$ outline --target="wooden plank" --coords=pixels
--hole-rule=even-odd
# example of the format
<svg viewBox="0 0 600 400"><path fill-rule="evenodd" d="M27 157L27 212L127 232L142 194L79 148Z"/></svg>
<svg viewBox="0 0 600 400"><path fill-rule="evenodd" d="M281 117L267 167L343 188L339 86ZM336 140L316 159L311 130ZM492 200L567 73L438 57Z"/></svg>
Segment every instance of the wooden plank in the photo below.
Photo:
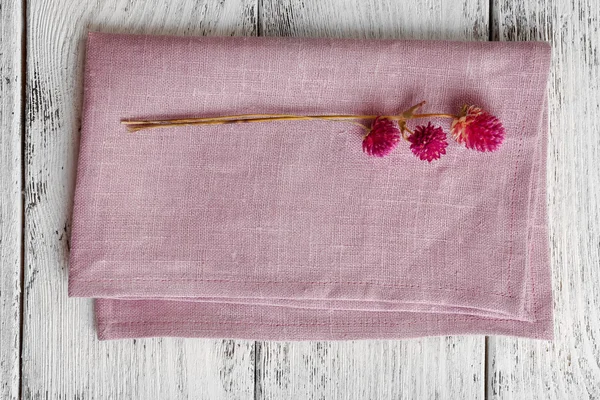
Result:
<svg viewBox="0 0 600 400"><path fill-rule="evenodd" d="M600 124L598 117L600 110L600 53L600 3L596 0L530 0L526 1L494 0L493 15L496 36L501 40L549 40L553 47L553 60L549 88L550 137L548 157L548 198L550 221L550 237L554 287L555 339L552 343L508 338L490 338L488 391L490 399L587 399L600 398L599 341L600 337L600 175Z"/></svg>
<svg viewBox="0 0 600 400"><path fill-rule="evenodd" d="M0 3L0 187L0 399L17 399L19 394L20 348L20 306L21 266L22 215L21 176L21 134L22 44L22 8L19 1Z"/></svg>
<svg viewBox="0 0 600 400"><path fill-rule="evenodd" d="M485 385L484 372L485 343L483 337L447 337L400 341L306 342L281 343L261 342L257 345L257 399L334 399L393 398L419 399L440 398L472 399L483 398ZM263 1L259 11L260 33L264 35L381 38L404 38L488 40L488 15L487 2L471 1L440 1L431 0L416 2L389 0L323 0L317 1L291 0L277 1Z"/></svg>
<svg viewBox="0 0 600 400"><path fill-rule="evenodd" d="M257 399L482 399L484 387L483 365L484 361L483 337L464 337L426 338L410 340L388 341L316 342L261 342L257 352Z"/></svg>
<svg viewBox="0 0 600 400"><path fill-rule="evenodd" d="M259 34L266 36L348 37L353 38L396 38L421 39L487 40L489 31L488 24L488 2L476 0L426 0L420 1L400 0L322 0L318 1L292 0L261 0Z"/></svg>
<svg viewBox="0 0 600 400"><path fill-rule="evenodd" d="M89 30L117 32L194 35L252 35L256 33L256 0L199 1L119 0L94 1L47 0L29 2L27 20L26 201L25 245L26 249L24 300L23 396L28 399L49 398L72 399L148 399L227 398L248 399L254 396L254 343L250 341L158 339L99 342L95 336L91 300L67 298L67 261L69 250L70 217L74 184L82 87L81 83L85 32Z"/></svg>

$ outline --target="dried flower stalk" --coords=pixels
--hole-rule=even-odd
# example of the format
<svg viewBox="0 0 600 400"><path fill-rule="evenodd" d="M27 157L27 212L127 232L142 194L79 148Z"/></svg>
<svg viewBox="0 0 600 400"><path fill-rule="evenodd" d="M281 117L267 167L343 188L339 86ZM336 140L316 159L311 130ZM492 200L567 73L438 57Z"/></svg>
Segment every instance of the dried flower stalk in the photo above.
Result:
<svg viewBox="0 0 600 400"><path fill-rule="evenodd" d="M451 131L452 137L459 143L464 143L467 148L484 152L497 150L504 139L505 132L503 126L497 118L475 106L465 105L458 115L443 113L416 113L425 103L424 101L413 106L399 115L303 115L281 114L249 114L195 118L152 120L126 120L120 121L132 132L156 128L251 123L316 120L352 123L365 129L366 133L363 138L363 151L370 155L380 157L388 155L397 145L401 137L410 142L412 152L419 158L430 162L446 154L446 134L441 127L436 127L430 124L417 126L414 131L407 127L408 120L431 118L452 118ZM367 121L372 120L371 127L357 121Z"/></svg>

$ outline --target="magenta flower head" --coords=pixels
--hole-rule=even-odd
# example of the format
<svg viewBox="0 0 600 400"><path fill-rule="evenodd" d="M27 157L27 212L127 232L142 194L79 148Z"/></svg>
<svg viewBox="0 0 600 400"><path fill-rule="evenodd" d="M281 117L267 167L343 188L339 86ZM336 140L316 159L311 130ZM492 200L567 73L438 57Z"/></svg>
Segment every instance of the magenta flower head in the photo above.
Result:
<svg viewBox="0 0 600 400"><path fill-rule="evenodd" d="M419 159L429 161L440 159L441 155L446 154L446 148L449 144L446 140L446 134L441 127L433 126L430 121L427 126L421 125L416 127L414 133L407 138L411 142L410 149Z"/></svg>
<svg viewBox="0 0 600 400"><path fill-rule="evenodd" d="M460 143L464 143L467 148L477 150L483 152L491 152L497 150L503 142L505 134L504 128L500 121L494 116L484 111L480 107L464 105L458 117L453 120L451 127L451 133L454 139Z"/></svg>
<svg viewBox="0 0 600 400"><path fill-rule="evenodd" d="M377 117L374 121L368 134L364 137L362 146L364 152L371 156L382 157L386 156L395 148L401 137L400 131L396 124L391 120L385 118Z"/></svg>

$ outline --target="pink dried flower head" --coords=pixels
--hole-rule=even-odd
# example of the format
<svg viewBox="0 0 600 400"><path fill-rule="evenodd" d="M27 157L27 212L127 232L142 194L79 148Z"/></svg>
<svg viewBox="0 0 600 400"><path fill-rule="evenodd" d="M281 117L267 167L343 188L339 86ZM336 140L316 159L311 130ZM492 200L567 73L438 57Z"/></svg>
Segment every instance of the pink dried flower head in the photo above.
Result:
<svg viewBox="0 0 600 400"><path fill-rule="evenodd" d="M433 126L430 121L427 126L421 125L416 127L413 134L408 137L408 139L411 143L410 149L419 159L429 161L440 159L441 155L446 154L446 148L449 144L446 140L446 134L441 127Z"/></svg>
<svg viewBox="0 0 600 400"><path fill-rule="evenodd" d="M373 122L369 133L364 137L362 146L364 152L371 156L382 157L386 156L395 148L401 137L400 131L396 124L391 120L385 118L377 117Z"/></svg>
<svg viewBox="0 0 600 400"><path fill-rule="evenodd" d="M458 117L453 120L451 127L451 133L455 140L460 143L464 143L467 148L477 150L483 152L489 151L489 152L497 150L503 142L505 134L504 128L498 118L484 111L480 107L464 105Z"/></svg>

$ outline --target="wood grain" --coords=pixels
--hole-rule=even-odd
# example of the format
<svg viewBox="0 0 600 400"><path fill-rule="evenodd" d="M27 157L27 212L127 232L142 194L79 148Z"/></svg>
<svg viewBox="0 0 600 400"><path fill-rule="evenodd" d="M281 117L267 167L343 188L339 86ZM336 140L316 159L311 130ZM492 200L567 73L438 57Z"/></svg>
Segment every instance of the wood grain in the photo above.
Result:
<svg viewBox="0 0 600 400"><path fill-rule="evenodd" d="M478 399L484 396L485 343L483 337L449 337L394 341L320 342L286 343L258 342L257 347L257 399L263 399L436 399ZM421 2L367 0L312 0L274 0L261 2L259 32L264 35L291 36L315 36L369 38L404 38L488 40L488 8L484 1L440 1L429 0Z"/></svg>
<svg viewBox="0 0 600 400"><path fill-rule="evenodd" d="M488 24L489 14L487 1L471 0L444 1L434 0L414 1L372 0L261 0L259 34L266 36L350 37L355 38L396 38L429 39L487 40L489 31Z"/></svg>
<svg viewBox="0 0 600 400"><path fill-rule="evenodd" d="M481 337L467 337L424 338L412 340L392 341L319 342L286 343L263 342L257 353L257 399L474 399L483 398L484 381L483 372L484 355Z"/></svg>
<svg viewBox="0 0 600 400"><path fill-rule="evenodd" d="M328 36L332 37L488 39L488 7L481 1L307 0L261 0L259 18L254 0L201 1L115 0L104 1L32 0L28 2L27 51L26 169L23 378L23 398L107 399L250 398L339 398L484 398L484 342L479 337L452 337L397 341L320 342L288 343L258 342L255 354L253 342L237 341L162 339L104 342L96 341L90 302L65 296L70 215L78 137L84 31L92 30L162 34ZM488 398L515 399L600 398L600 313L600 168L599 75L600 5L594 0L492 0L494 35L501 40L551 40L554 60L550 85L549 203L555 300L556 340L552 343L506 338L489 338ZM0 3L0 127L0 317L0 398L17 399L19 387L19 303L21 219L20 58L21 6L15 2Z"/></svg>
<svg viewBox="0 0 600 400"><path fill-rule="evenodd" d="M555 338L554 343L508 338L490 339L488 392L491 399L600 399L600 124L598 117L600 110L600 65L599 61L600 29L600 3L595 0L546 0L522 2L515 0L494 0L494 18L495 36L502 40L549 40L553 45L553 61L549 89L550 133L548 169L548 198L550 222L551 250L554 286Z"/></svg>
<svg viewBox="0 0 600 400"><path fill-rule="evenodd" d="M190 35L252 35L256 33L256 5L254 0L201 1L115 0L99 1L33 0L28 2L27 29L27 52L26 166L25 243L23 351L23 396L27 399L150 399L225 398L246 399L254 397L254 343L249 341L160 339L98 342L94 328L91 300L67 298L67 261L69 250L70 221L77 156L84 41L86 31L123 32ZM13 163L13 154L3 154L2 163ZM19 126L7 119L3 126ZM8 262L17 262L18 258L7 256ZM3 143L3 149L13 149Z"/></svg>
<svg viewBox="0 0 600 400"><path fill-rule="evenodd" d="M5 2L0 5L0 164L0 399L17 399L19 394L20 310L21 258L22 215L21 176L21 100L22 78L21 72L22 34L22 9L19 2Z"/></svg>

